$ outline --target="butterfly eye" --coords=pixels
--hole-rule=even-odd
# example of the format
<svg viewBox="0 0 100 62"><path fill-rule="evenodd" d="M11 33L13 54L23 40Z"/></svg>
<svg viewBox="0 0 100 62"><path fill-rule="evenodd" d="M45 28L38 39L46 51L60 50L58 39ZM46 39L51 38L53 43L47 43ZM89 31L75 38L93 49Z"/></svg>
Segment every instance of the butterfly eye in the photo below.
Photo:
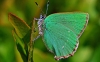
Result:
<svg viewBox="0 0 100 62"><path fill-rule="evenodd" d="M46 18L42 15L40 15L40 19Z"/></svg>
<svg viewBox="0 0 100 62"><path fill-rule="evenodd" d="M44 18L44 16L41 17Z"/></svg>

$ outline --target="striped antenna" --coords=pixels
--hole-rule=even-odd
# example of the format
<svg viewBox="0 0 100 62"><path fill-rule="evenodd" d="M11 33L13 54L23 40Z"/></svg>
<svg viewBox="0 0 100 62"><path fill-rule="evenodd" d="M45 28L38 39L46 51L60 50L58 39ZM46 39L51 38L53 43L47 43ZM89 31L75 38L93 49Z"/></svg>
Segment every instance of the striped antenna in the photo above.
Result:
<svg viewBox="0 0 100 62"><path fill-rule="evenodd" d="M43 13L44 15L44 13L36 1L35 3L41 11ZM48 0L47 4L46 15L47 15L48 8L49 4L49 0Z"/></svg>
<svg viewBox="0 0 100 62"><path fill-rule="evenodd" d="M44 15L44 13L36 1L35 3L41 11L43 13Z"/></svg>

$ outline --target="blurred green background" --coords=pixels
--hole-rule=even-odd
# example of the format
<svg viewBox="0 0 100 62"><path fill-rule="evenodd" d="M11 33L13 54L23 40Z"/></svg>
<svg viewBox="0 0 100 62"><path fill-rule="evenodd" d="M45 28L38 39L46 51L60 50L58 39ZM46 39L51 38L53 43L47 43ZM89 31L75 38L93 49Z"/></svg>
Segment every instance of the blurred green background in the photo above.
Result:
<svg viewBox="0 0 100 62"><path fill-rule="evenodd" d="M100 62L100 0L48 0L50 1L49 6L48 14L46 15L49 15L53 13L64 12L76 12L74 11L80 12L84 12L89 13L89 22L86 28L86 29L83 34L80 38L79 40L80 42L79 47L77 51L74 55L75 56L70 57L67 59L63 59L59 61L58 62ZM13 28L11 24L8 20L8 13L12 13L24 20L29 24L33 20L34 16L35 18L39 18L40 13L41 13L40 9L36 6L35 2L37 2L42 10L45 12L46 10L46 6L47 0L0 0L0 62L23 62L19 53L16 48L15 42L13 38L12 33ZM56 62L58 61L54 60L54 55L49 52L44 45L41 38L35 42L34 55L34 62Z"/></svg>

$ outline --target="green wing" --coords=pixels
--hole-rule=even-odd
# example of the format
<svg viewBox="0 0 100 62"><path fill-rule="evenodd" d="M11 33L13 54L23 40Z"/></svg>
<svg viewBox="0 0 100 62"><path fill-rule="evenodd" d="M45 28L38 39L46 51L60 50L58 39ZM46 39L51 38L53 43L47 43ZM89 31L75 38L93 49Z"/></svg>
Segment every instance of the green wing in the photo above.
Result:
<svg viewBox="0 0 100 62"><path fill-rule="evenodd" d="M55 59L59 60L61 58L65 58L69 57L69 56L74 54L74 50L78 49L77 48L77 44L78 40L76 35L73 31L66 27L60 24L50 23L47 25L46 26L46 27L44 31L44 42L49 50L55 54L55 56L56 54Z"/></svg>
<svg viewBox="0 0 100 62"><path fill-rule="evenodd" d="M79 34L83 32L84 26L86 26L86 24L87 14L83 13L67 13L69 14L65 13L56 13L58 14L53 14L48 16L44 21L43 26L44 30L44 34L43 36L44 42L48 49L48 50L52 52L56 55L55 58L56 59L58 60L62 58L68 58L68 57L73 55L77 49L78 45L78 40Z"/></svg>
<svg viewBox="0 0 100 62"><path fill-rule="evenodd" d="M77 13L58 13L49 15L44 21L44 25L45 24L49 22L51 22L60 23L64 25L68 28L72 30L78 37L79 38L83 32L85 28L86 27L88 22L89 16L87 13L79 13L75 12Z"/></svg>

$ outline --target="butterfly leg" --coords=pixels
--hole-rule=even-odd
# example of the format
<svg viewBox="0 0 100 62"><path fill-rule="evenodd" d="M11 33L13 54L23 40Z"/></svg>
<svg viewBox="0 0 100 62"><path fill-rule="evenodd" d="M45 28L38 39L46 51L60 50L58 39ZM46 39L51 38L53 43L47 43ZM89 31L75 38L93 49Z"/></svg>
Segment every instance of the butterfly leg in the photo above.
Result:
<svg viewBox="0 0 100 62"><path fill-rule="evenodd" d="M34 32L36 32L38 28L37 26L35 29L34 27ZM40 19L34 18L34 20L38 20Z"/></svg>
<svg viewBox="0 0 100 62"><path fill-rule="evenodd" d="M34 20L40 20L38 18L34 18Z"/></svg>
<svg viewBox="0 0 100 62"><path fill-rule="evenodd" d="M33 42L39 38L40 37L40 33L34 40L33 38ZM35 33L37 31L38 27L34 28L35 29ZM34 20L38 20L40 19L34 18Z"/></svg>
<svg viewBox="0 0 100 62"><path fill-rule="evenodd" d="M39 38L40 36L39 34L34 40L33 38L33 42Z"/></svg>

